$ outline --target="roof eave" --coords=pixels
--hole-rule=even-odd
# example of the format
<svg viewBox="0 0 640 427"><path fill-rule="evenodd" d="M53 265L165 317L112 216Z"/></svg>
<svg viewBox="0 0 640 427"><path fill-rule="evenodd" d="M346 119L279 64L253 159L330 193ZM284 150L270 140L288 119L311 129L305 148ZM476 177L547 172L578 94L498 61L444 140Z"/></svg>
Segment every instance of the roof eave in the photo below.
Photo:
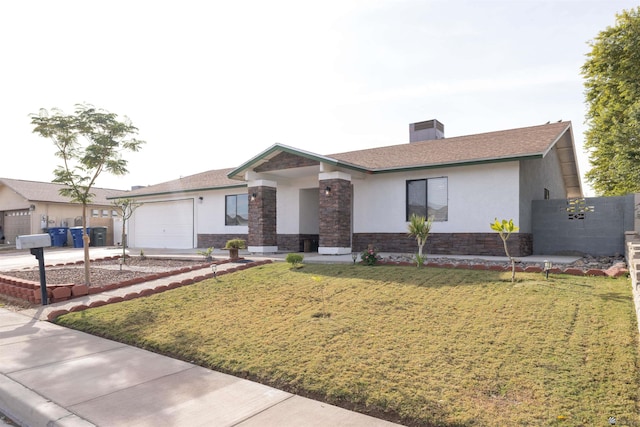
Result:
<svg viewBox="0 0 640 427"><path fill-rule="evenodd" d="M434 169L448 167L456 167L473 165L508 162L539 158L543 157L543 153L536 153L534 154L524 155L515 157L511 156L507 157L500 157L485 159L479 159L457 162L449 162L421 165L415 165L403 167L371 169L371 173L375 174L390 173L403 172L419 170Z"/></svg>
<svg viewBox="0 0 640 427"><path fill-rule="evenodd" d="M246 187L248 185L245 183L238 183L240 184L218 186L210 187L202 187L190 189L171 190L154 192L143 193L129 194L124 194L118 197L108 197L107 200L114 200L126 198L150 197L155 196L162 196L176 194L192 193L196 192L207 191L222 190L236 188Z"/></svg>

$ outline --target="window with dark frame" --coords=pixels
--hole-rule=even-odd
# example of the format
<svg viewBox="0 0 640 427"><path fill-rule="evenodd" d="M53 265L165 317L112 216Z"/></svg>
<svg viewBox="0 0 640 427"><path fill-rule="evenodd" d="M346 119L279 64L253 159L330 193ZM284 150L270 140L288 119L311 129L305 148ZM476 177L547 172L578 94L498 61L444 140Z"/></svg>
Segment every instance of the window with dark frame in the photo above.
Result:
<svg viewBox="0 0 640 427"><path fill-rule="evenodd" d="M408 221L412 214L423 216L427 218L432 217L434 221L441 222L448 221L448 177L433 178L414 180L406 180L406 220Z"/></svg>
<svg viewBox="0 0 640 427"><path fill-rule="evenodd" d="M240 194L238 195L229 195L225 197L225 225L248 225L248 194Z"/></svg>

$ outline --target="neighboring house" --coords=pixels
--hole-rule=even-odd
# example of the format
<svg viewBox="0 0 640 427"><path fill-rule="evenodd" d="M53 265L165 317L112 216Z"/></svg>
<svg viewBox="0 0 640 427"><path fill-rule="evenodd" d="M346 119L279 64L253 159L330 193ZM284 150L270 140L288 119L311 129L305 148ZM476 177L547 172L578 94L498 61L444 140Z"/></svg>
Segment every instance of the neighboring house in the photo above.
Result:
<svg viewBox="0 0 640 427"><path fill-rule="evenodd" d="M280 144L276 144L234 169L211 171L132 191L128 196L144 203L130 220L129 242L132 247L192 248L214 246L220 248L229 237L247 238L250 252L262 253L316 249L321 254L340 254L360 251L371 244L381 251L413 253L416 249L415 241L407 236L407 220L412 212L433 217L433 225L426 249L429 253L504 255L500 239L488 226L496 218L512 218L521 230L510 238L512 256L521 256L533 253L531 206L533 200L579 198L582 194L570 121L452 138L444 138L444 126L435 119L410 125L410 143L328 155L322 155Z"/></svg>
<svg viewBox="0 0 640 427"><path fill-rule="evenodd" d="M81 226L82 207L81 203L73 203L66 197L61 196L59 190L65 186L58 184L4 178L0 178L0 224L4 231L6 244L15 244L16 236L42 233L50 227L68 227ZM97 188L91 189L95 196L92 204L88 206L87 219L89 226L106 226L110 230L114 230L114 219L117 215L107 197L117 197L126 191ZM107 244L113 244L113 233L107 232Z"/></svg>

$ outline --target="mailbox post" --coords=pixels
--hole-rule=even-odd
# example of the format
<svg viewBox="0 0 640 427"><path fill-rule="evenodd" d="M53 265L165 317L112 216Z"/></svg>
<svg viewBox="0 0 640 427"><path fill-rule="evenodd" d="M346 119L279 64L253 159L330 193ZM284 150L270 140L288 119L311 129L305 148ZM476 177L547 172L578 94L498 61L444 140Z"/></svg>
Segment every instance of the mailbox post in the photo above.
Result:
<svg viewBox="0 0 640 427"><path fill-rule="evenodd" d="M24 235L16 237L16 249L30 249L31 254L35 256L39 263L39 269L41 293L42 305L47 305L48 303L44 262L44 254L43 247L51 247L51 238L49 234L34 234L32 235Z"/></svg>

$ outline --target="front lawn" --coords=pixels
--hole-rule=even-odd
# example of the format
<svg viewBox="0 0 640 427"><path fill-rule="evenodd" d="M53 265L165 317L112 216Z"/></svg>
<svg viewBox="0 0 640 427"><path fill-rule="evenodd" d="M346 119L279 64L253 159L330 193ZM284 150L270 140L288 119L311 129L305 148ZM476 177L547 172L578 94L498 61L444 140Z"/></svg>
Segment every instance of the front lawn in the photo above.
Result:
<svg viewBox="0 0 640 427"><path fill-rule="evenodd" d="M326 401L412 425L475 426L607 425L608 416L616 416L619 425L640 425L638 410L640 389L638 333L628 279L552 275L547 281L542 274L518 273L515 285L510 282L510 273L411 267L344 265L308 265L293 271L284 262L249 269L164 293L60 317L58 323L125 342Z"/></svg>

